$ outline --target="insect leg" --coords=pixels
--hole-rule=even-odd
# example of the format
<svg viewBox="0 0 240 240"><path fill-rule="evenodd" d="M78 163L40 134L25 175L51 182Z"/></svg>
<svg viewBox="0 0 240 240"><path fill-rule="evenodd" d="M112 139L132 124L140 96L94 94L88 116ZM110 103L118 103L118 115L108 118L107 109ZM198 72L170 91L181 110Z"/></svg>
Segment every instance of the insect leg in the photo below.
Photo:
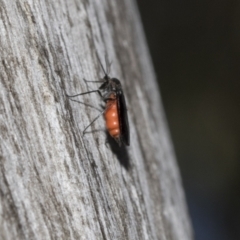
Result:
<svg viewBox="0 0 240 240"><path fill-rule="evenodd" d="M86 82L89 82L102 83L105 81L103 80L87 80L84 78L82 79Z"/></svg>
<svg viewBox="0 0 240 240"><path fill-rule="evenodd" d="M98 93L102 98L102 95L100 91L98 90L93 90L91 91L86 92L82 93L81 93L74 95L70 95L66 94L66 96L72 98L70 97L75 97L83 95L88 94L95 92L99 92Z"/></svg>
<svg viewBox="0 0 240 240"><path fill-rule="evenodd" d="M106 108L102 111L101 112L97 117L93 119L93 120L83 131L83 135L84 135L88 127L89 128L102 114L111 106L108 106L108 108ZM115 99L112 98L107 98L103 100L106 101L106 102L110 100L110 101Z"/></svg>
<svg viewBox="0 0 240 240"><path fill-rule="evenodd" d="M94 119L83 131L83 135L84 135L87 129L100 117L105 111L105 109L95 118Z"/></svg>

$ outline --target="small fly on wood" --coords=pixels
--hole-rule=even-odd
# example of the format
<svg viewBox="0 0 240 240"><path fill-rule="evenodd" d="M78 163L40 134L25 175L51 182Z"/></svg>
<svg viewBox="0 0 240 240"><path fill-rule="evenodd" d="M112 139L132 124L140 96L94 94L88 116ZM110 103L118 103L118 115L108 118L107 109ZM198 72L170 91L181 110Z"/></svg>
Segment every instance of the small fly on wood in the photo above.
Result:
<svg viewBox="0 0 240 240"><path fill-rule="evenodd" d="M128 118L126 103L125 98L121 84L119 80L115 78L109 77L110 65L107 60L106 55L105 58L107 70L106 72L99 58L98 59L102 69L105 75L103 78L98 81L88 81L84 79L84 81L89 82L95 82L102 83L98 89L70 96L66 95L71 98L83 95L93 93L98 93L102 99L105 103L105 107L103 111L84 129L83 134L85 134L86 130L102 115L104 115L107 130L111 137L113 137L120 146L124 144L128 146L130 145L130 138Z"/></svg>

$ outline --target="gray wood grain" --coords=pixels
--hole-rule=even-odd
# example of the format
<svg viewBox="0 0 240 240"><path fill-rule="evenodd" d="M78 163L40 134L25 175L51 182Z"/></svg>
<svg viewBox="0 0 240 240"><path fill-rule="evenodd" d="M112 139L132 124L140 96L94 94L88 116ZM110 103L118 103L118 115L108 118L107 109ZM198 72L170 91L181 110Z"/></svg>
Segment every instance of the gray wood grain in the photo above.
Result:
<svg viewBox="0 0 240 240"><path fill-rule="evenodd" d="M180 177L160 98L159 92L135 2L131 0L114 1L106 0L90 0L18 1L0 0L0 50L1 54L0 71L0 227L0 239L162 239L188 240L193 238ZM72 101L66 97L66 93L73 94L97 88L99 84L93 83L85 84L83 78L91 80L98 79L103 76L96 55L100 56L103 63L105 53L112 61L111 76L120 78L126 95L131 132L131 147L119 149L112 139L107 145L103 117L90 128L88 133L82 136L82 131L99 112L101 108L100 99L97 93L75 99L86 104Z"/></svg>

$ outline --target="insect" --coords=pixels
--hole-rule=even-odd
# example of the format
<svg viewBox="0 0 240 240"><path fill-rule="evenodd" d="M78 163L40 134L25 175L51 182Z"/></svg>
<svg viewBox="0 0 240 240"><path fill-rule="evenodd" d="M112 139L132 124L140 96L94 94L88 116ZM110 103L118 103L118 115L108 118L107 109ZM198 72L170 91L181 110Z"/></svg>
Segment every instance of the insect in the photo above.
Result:
<svg viewBox="0 0 240 240"><path fill-rule="evenodd" d="M89 82L95 82L102 83L98 89L73 95L72 96L66 95L70 98L92 93L98 93L101 97L105 104L104 110L84 129L83 134L85 134L86 130L102 115L104 115L107 130L111 137L113 137L120 146L124 144L128 146L130 145L130 138L128 118L126 103L125 98L122 87L120 81L116 78L112 78L109 76L110 64L108 64L106 56L105 57L107 71L106 72L99 58L98 59L100 63L102 69L104 73L104 77L99 81L88 81L84 79L84 81Z"/></svg>

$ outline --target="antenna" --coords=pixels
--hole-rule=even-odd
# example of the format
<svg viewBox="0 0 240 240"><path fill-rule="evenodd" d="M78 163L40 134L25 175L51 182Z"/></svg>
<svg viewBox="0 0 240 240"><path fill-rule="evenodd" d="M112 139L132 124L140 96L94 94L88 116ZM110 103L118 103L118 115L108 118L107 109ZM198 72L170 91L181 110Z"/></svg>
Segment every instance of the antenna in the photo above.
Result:
<svg viewBox="0 0 240 240"><path fill-rule="evenodd" d="M104 68L100 59L99 55L97 53L97 57L99 62L104 74L106 75L104 76L108 76L108 75ZM106 57L106 54L105 55ZM105 57L105 59L106 59L106 58Z"/></svg>
<svg viewBox="0 0 240 240"><path fill-rule="evenodd" d="M110 70L112 62L109 62L109 60L107 56L107 54L105 54L105 60L106 68L107 76L110 72Z"/></svg>

